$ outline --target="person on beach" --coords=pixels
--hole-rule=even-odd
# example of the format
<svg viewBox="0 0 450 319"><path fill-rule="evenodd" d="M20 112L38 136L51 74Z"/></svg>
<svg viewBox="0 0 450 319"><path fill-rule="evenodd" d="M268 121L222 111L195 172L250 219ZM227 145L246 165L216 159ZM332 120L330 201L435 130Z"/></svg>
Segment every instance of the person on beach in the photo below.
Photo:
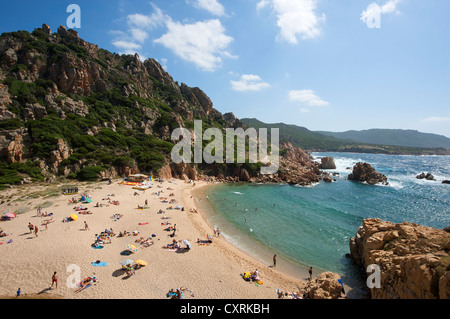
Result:
<svg viewBox="0 0 450 319"><path fill-rule="evenodd" d="M30 223L32 222L29 222L28 227L30 231L30 235L31 234L34 228L34 226Z"/></svg>
<svg viewBox="0 0 450 319"><path fill-rule="evenodd" d="M86 221L84 221L85 227L85 231L90 230L88 225Z"/></svg>
<svg viewBox="0 0 450 319"><path fill-rule="evenodd" d="M35 225L34 230L35 236L38 237L38 227L36 226Z"/></svg>
<svg viewBox="0 0 450 319"><path fill-rule="evenodd" d="M16 298L19 298L21 294L21 288L18 288L17 292L16 293Z"/></svg>
<svg viewBox="0 0 450 319"><path fill-rule="evenodd" d="M57 273L56 270L52 276L52 283L51 288L53 288L53 285L56 284L56 288L58 288L58 280Z"/></svg>
<svg viewBox="0 0 450 319"><path fill-rule="evenodd" d="M276 261L277 263L276 257L276 253L273 257L273 267L276 267Z"/></svg>
<svg viewBox="0 0 450 319"><path fill-rule="evenodd" d="M310 267L309 270L309 276L310 274L309 281L313 280L312 279L312 267Z"/></svg>

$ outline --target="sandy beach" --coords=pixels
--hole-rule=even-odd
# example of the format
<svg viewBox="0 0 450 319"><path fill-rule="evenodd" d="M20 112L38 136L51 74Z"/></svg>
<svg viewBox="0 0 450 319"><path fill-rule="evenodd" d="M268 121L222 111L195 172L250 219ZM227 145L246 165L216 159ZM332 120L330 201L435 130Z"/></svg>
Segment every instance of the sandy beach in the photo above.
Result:
<svg viewBox="0 0 450 319"><path fill-rule="evenodd" d="M69 299L166 299L168 291L181 287L186 288L182 299L277 299L276 289L296 293L305 283L303 278L293 278L247 255L220 236L215 238L213 229L208 225L202 212L194 213L190 210L196 207L196 197L191 195L192 191L210 185L203 181L191 184L178 180L155 182L152 188L145 191L136 190L129 186L120 184L121 180L115 180L109 186L108 182L78 183L79 195L61 195L62 184L17 186L0 192L0 212L17 212L17 217L0 223L0 227L8 236L0 238L0 249L1 255L0 296L15 296L19 287L22 295L52 296ZM125 259L146 261L147 265L137 270L134 275L128 276L120 264ZM99 234L107 229L112 229L116 236L110 237L110 243L104 242L102 249L94 249L92 245ZM71 286L77 280L95 276L97 280L94 284L79 292ZM264 283L260 285L243 280L241 273L254 272L257 268ZM162 248L175 239L185 249L184 239L190 243L191 249L187 251ZM73 196L79 200L82 193L93 199L91 203L69 203ZM197 243L198 239L206 240L208 235L213 237L213 244L201 245ZM141 238L153 240L153 244L146 247L137 242ZM54 213L49 217L37 217L37 207L42 207L42 213ZM134 245L137 251L127 256L127 245ZM79 216L77 221L62 222L72 214ZM30 232L28 228L29 223L38 226L38 233ZM52 289L52 276L55 271L58 277L58 287L54 284ZM170 236L173 232L165 229L176 224L175 238ZM119 232L129 232L131 236L119 237ZM75 211L75 207L80 205L88 211ZM138 206L145 206L146 199L148 209L139 210ZM43 221L52 219L53 221L44 226ZM170 209L179 206L185 209ZM166 203L160 198L168 198ZM114 201L118 201L119 205L114 205ZM120 218L113 218L116 213ZM103 207L95 207L99 203Z"/></svg>

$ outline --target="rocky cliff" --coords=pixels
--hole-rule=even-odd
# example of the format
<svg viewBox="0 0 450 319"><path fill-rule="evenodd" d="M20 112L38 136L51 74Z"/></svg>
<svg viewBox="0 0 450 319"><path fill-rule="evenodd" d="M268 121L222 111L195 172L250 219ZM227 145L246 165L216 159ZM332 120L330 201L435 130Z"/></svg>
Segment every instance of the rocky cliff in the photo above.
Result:
<svg viewBox="0 0 450 319"><path fill-rule="evenodd" d="M396 224L378 219L366 219L357 231L356 236L350 239L350 251L355 263L366 270L368 266L374 264L379 266L381 271L380 282L380 288L372 288L370 292L373 299L450 299L450 233L445 231L407 222Z"/></svg>

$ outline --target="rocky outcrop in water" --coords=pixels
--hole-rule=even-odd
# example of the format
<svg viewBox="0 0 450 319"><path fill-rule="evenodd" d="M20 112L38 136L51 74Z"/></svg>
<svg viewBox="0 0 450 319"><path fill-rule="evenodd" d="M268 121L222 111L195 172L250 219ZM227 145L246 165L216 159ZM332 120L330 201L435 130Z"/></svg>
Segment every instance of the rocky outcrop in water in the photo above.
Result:
<svg viewBox="0 0 450 319"><path fill-rule="evenodd" d="M388 181L386 176L376 171L370 164L366 163L362 163L360 162L355 165L351 174L348 175L348 179L354 181L365 182L370 185L381 184L385 185L389 185Z"/></svg>
<svg viewBox="0 0 450 319"><path fill-rule="evenodd" d="M321 163L319 167L321 169L326 169L324 170L332 169L336 169L336 165L333 158L331 157L323 157L325 158L321 158Z"/></svg>
<svg viewBox="0 0 450 319"><path fill-rule="evenodd" d="M423 179L432 181L436 181L435 177L430 173L426 173L426 175L423 171L422 173L416 176L416 179Z"/></svg>
<svg viewBox="0 0 450 319"><path fill-rule="evenodd" d="M356 264L366 269L370 265L377 265L380 269L380 288L371 288L370 292L373 299L450 299L450 233L445 231L407 222L396 224L378 219L366 219L359 228L355 237L350 238L350 247L351 255Z"/></svg>

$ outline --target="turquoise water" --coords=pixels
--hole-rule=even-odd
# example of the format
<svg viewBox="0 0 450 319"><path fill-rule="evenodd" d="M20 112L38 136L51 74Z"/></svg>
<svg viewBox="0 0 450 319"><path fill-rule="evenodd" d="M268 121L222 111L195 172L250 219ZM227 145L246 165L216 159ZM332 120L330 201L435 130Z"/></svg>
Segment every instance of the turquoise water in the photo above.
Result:
<svg viewBox="0 0 450 319"><path fill-rule="evenodd" d="M354 276L357 270L349 258L344 257L349 253L349 240L356 232L364 218L380 218L387 221L398 222L409 221L436 228L443 228L450 225L450 185L441 184L442 179L450 179L450 156L395 156L368 154L338 153L312 153L316 159L326 156L333 156L338 169L329 171L339 173L334 184L321 182L309 187L301 187L282 185L225 184L211 188L206 193L209 202L215 208L215 212L208 219L212 226L220 228L225 237L236 245L265 261L269 264L274 252L293 268L305 269L310 266L316 269L336 272L344 276ZM368 162L378 171L387 176L390 186L374 186L345 180L351 170L347 169L360 161ZM422 172L431 172L438 181L417 180L415 176Z"/></svg>

